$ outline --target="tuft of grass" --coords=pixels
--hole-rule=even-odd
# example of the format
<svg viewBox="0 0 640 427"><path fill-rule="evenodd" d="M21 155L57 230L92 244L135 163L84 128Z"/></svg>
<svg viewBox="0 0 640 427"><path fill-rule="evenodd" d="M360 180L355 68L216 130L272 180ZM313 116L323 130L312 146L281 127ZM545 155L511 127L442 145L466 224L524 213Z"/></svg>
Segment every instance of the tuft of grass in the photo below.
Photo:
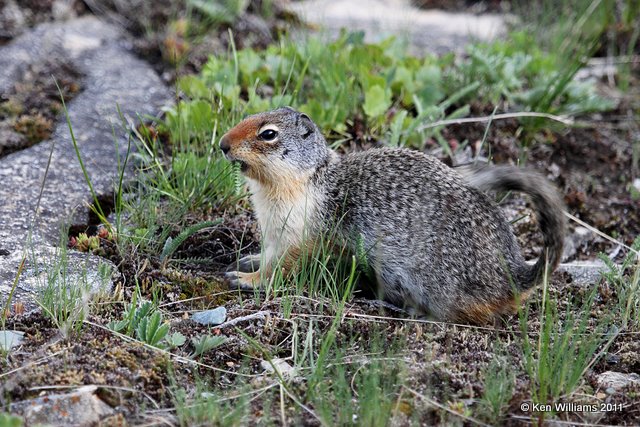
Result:
<svg viewBox="0 0 640 427"><path fill-rule="evenodd" d="M210 25L231 24L235 22L239 17L245 13L249 4L249 0L193 0L188 0L188 5L197 10L205 16Z"/></svg>
<svg viewBox="0 0 640 427"><path fill-rule="evenodd" d="M237 426L246 425L250 409L248 397L242 393L232 396L216 392L211 392L204 382L199 380L194 391L189 391L174 384L172 393L178 424L185 427L200 425L231 426Z"/></svg>
<svg viewBox="0 0 640 427"><path fill-rule="evenodd" d="M144 174L141 183L148 189L168 199L177 209L186 208L193 210L214 205L231 204L236 201L237 180L235 168L221 156L217 144L222 126L229 126L228 120L223 124L214 116L210 105L202 102L191 104L181 102L166 111L166 119L162 126L169 130L171 138L171 157L165 156L161 142L150 132L139 132L137 140L138 150L137 158L141 161L140 169Z"/></svg>
<svg viewBox="0 0 640 427"><path fill-rule="evenodd" d="M612 57L632 55L635 51L640 33L637 23L640 12L640 3L636 0L609 1L605 0L571 0L560 3L550 0L541 0L534 2L520 1L514 2L514 10L521 18L517 25L520 30L526 32L533 41L532 45L556 54L557 58L569 66L582 62L594 55ZM618 86L623 90L627 89L631 74L631 66L627 63L617 68Z"/></svg>
<svg viewBox="0 0 640 427"><path fill-rule="evenodd" d="M543 294L539 309L539 330L537 334L537 342L531 339L529 332L529 304L519 315L522 338L521 339L525 370L530 380L531 397L534 403L543 404L552 404L571 395L581 383L586 370L604 353L597 350L611 343L609 327L611 319L605 319L596 325L591 325L591 307L597 294L597 286L590 290L581 304L568 302L565 313L560 313L559 302L548 294L548 278L544 277ZM537 414L541 421L547 416L553 415L542 413Z"/></svg>
<svg viewBox="0 0 640 427"><path fill-rule="evenodd" d="M92 289L96 284L102 289L110 279L112 271L106 264L101 263L98 268L97 274L88 271L86 265L80 269L76 263L71 271L66 245L68 239L63 238L55 252L46 263L47 267L45 271L38 271L39 259L32 259L36 270L36 276L40 286L36 300L46 316L51 319L64 337L68 337L75 333L79 333L89 312L89 305L92 295Z"/></svg>
<svg viewBox="0 0 640 427"><path fill-rule="evenodd" d="M262 282L266 284L264 291L265 299L277 296L282 297L283 310L286 317L290 316L293 306L304 302L299 298L305 296L318 303L321 310L328 303L329 309L336 310L350 298L360 275L358 267L358 261L349 251L338 234L338 226L336 225L319 236L309 236L309 230L304 229L302 242L310 242L302 245L305 249L296 260L295 264L286 272L282 265L283 259L278 260L271 277L263 277Z"/></svg>
<svg viewBox="0 0 640 427"><path fill-rule="evenodd" d="M622 321L620 325L621 329L640 327L640 255L640 237L637 237L631 249L621 264L617 265L612 262L610 258L601 253L599 257L607 266L609 271L603 273L606 282L615 289L617 297L617 303L615 309L616 318Z"/></svg>
<svg viewBox="0 0 640 427"><path fill-rule="evenodd" d="M325 425L351 425L386 426L390 424L396 415L411 413L410 405L402 399L402 387L406 380L405 368L401 359L395 357L395 349L387 347L383 333L374 333L369 355L354 357L343 352L335 343L331 345L330 357L319 358L310 376L306 399L312 403L318 416ZM328 356L327 340L322 340L321 349Z"/></svg>
<svg viewBox="0 0 640 427"><path fill-rule="evenodd" d="M480 403L481 411L486 413L486 418L494 425L500 425L510 401L513 396L515 381L515 373L512 366L514 361L509 358L507 354L501 356L494 358L485 369L482 374L484 381L484 391Z"/></svg>

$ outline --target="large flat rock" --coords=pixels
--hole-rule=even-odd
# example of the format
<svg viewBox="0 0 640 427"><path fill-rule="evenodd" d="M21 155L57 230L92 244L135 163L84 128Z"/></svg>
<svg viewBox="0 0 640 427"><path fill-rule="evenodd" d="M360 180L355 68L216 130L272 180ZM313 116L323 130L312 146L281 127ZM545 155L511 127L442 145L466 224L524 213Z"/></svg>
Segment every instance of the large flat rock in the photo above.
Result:
<svg viewBox="0 0 640 427"><path fill-rule="evenodd" d="M129 121L136 122L139 115L154 115L171 100L171 94L150 66L130 53L122 42L120 30L90 16L61 23L43 24L0 48L0 92L5 93L10 90L16 79L32 64L41 61L69 61L84 77L82 84L83 89L67 107L81 154L96 192L100 194L111 194L118 172L118 158L126 152L128 134L117 111L118 106ZM61 227L71 221L86 222L88 212L87 203L91 200L89 188L82 173L64 117L60 117L51 139L0 159L0 273L0 303L6 301L7 290L13 284L23 252L27 254L28 265L20 280L15 299L33 307L34 275L56 260L54 247L59 243ZM82 258L82 262L72 261L71 267L86 269L98 262L91 255L70 253L70 259ZM34 215L50 152L52 152L51 163L44 187L38 215ZM120 152L116 151L114 133L119 142Z"/></svg>
<svg viewBox="0 0 640 427"><path fill-rule="evenodd" d="M429 10L419 9L411 5L409 0L306 0L289 3L288 7L303 18L307 22L318 25L331 35L336 36L342 28L351 31L365 30L366 40L373 42L392 36L406 37L415 52L420 53L429 52L434 53L459 52L472 40L488 41L506 33L505 16L496 14L475 15L468 13L454 13L438 10Z"/></svg>

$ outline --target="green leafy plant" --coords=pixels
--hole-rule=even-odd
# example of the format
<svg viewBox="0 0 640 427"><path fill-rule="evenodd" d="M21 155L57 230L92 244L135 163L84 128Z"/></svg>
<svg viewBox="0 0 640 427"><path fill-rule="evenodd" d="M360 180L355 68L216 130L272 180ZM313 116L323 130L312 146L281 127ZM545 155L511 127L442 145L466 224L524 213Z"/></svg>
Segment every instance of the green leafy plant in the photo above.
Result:
<svg viewBox="0 0 640 427"><path fill-rule="evenodd" d="M165 337L165 341L169 349L180 347L185 344L186 340L186 338L182 333L178 332L173 332L175 333L170 334Z"/></svg>
<svg viewBox="0 0 640 427"><path fill-rule="evenodd" d="M196 233L205 228L212 227L222 222L222 219L214 221L205 221L194 225L187 228L179 233L175 238L168 237L164 244L160 258L163 261L172 256L173 254L184 241Z"/></svg>
<svg viewBox="0 0 640 427"><path fill-rule="evenodd" d="M194 351L191 357L200 357L211 350L222 345L226 341L226 337L222 336L216 336L205 334L191 339L191 342L194 347Z"/></svg>
<svg viewBox="0 0 640 427"><path fill-rule="evenodd" d="M136 335L138 339L152 346L159 346L160 342L167 336L170 326L162 321L162 316L160 312L157 311L149 316L146 316L141 319L136 329Z"/></svg>
<svg viewBox="0 0 640 427"><path fill-rule="evenodd" d="M402 44L392 39L376 44L366 44L361 33L345 33L336 42L327 43L324 39L311 37L300 43L283 43L260 52L249 49L234 51L227 57L211 57L199 77L189 76L179 81L179 88L192 100L180 102L181 113L171 112L165 123L175 140L204 140L206 124L214 117L221 123L239 114L256 112L284 105L291 105L309 114L330 138L338 143L352 137L351 128L361 123L367 139L386 140L395 145L407 145L419 148L431 137L445 145L440 133L443 127L423 128L431 122L462 117L469 113L468 102L492 105L505 104L518 110L563 114L573 114L610 109L613 103L596 95L593 84L575 82L572 78L583 63L566 63L556 56L533 46L531 36L523 32L512 34L510 41L469 46L469 57L455 62L452 56L416 58L408 55ZM331 63L333 67L313 67L309 64ZM212 99L224 109L216 111L211 104ZM523 119L523 124L534 124L531 119ZM223 119L219 114L228 111Z"/></svg>
<svg viewBox="0 0 640 427"><path fill-rule="evenodd" d="M6 413L0 413L0 426L5 427L21 427L25 424L22 418L17 416Z"/></svg>
<svg viewBox="0 0 640 427"><path fill-rule="evenodd" d="M137 307L137 293L133 293L133 301L129 303L124 313L124 319L120 321L113 321L108 324L109 329L119 332L123 332L127 335L132 336L137 329L142 319L148 317L153 312L154 308L152 302L148 301L144 301Z"/></svg>
<svg viewBox="0 0 640 427"><path fill-rule="evenodd" d="M128 304L122 320L118 321L112 321L107 324L108 328L114 331L123 333L129 336L135 336L135 338L149 345L160 348L166 348L170 349L178 347L184 344L186 339L181 333L177 332L169 334L170 328L170 324L165 322L162 314L151 301L144 301L140 304L137 304L138 297L136 292L131 303Z"/></svg>

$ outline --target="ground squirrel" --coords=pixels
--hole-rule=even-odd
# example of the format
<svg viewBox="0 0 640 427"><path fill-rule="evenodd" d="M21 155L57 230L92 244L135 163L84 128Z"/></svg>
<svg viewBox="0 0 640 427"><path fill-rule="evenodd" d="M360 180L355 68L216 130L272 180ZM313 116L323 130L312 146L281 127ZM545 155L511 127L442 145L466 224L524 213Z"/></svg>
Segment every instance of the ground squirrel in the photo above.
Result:
<svg viewBox="0 0 640 427"><path fill-rule="evenodd" d="M368 265L375 273L378 288L385 300L439 320L479 323L495 320L499 315L515 311L517 301L542 279L546 267L552 270L557 266L562 252L565 225L562 202L553 187L541 175L514 167L486 167L478 170L468 169L462 173L421 152L396 148L372 149L340 156L328 147L319 129L308 116L288 107L247 117L221 138L220 148L228 159L238 163L247 179L255 212L263 237L263 255L242 258L236 271L226 273L232 287L247 289L258 286L261 278L269 278L274 265L281 261L285 269L293 266L304 248L317 236L334 226L347 244L355 245L353 235L365 246ZM525 262L510 225L495 203L483 191L522 191L531 197L544 239L543 253L533 266Z"/></svg>

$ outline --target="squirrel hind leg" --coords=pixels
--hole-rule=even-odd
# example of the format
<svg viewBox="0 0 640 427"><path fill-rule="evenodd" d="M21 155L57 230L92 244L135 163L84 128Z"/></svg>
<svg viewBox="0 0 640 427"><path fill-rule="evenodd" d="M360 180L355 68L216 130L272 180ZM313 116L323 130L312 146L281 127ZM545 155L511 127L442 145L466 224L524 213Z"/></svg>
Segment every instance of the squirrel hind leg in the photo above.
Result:
<svg viewBox="0 0 640 427"><path fill-rule="evenodd" d="M512 296L501 300L493 301L480 301L468 304L458 309L453 317L454 321L478 325L483 325L492 323L496 324L504 315L512 315L518 311L519 303L528 297L528 293L524 293L517 296Z"/></svg>

